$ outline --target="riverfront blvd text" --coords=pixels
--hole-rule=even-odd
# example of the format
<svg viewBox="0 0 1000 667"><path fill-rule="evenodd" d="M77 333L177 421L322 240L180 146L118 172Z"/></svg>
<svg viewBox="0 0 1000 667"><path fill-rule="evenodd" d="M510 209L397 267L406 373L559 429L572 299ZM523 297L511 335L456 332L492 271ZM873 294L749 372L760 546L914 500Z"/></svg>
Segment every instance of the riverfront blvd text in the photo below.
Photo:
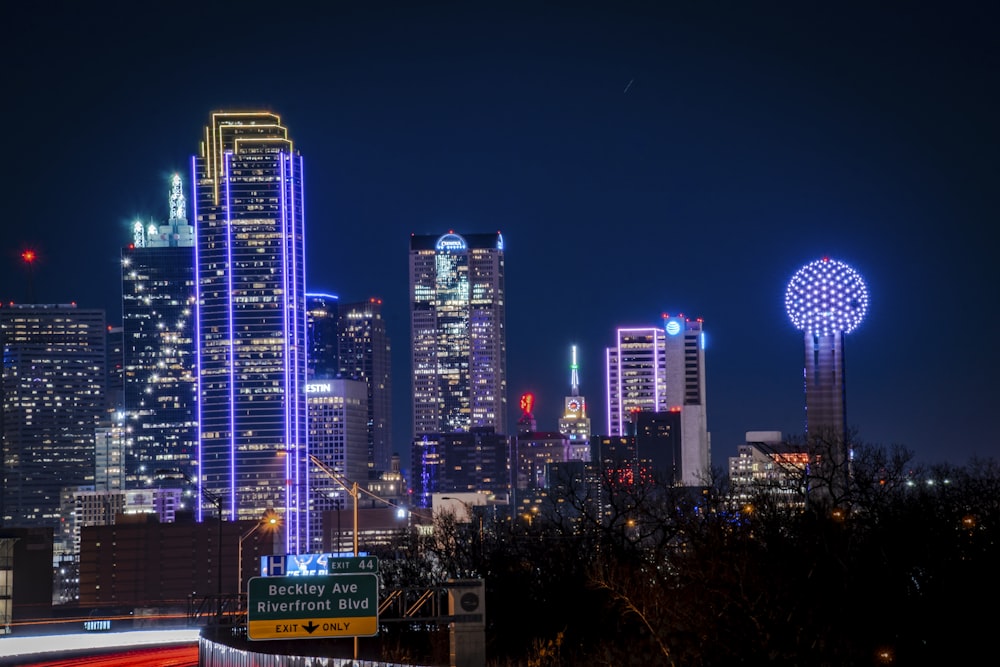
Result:
<svg viewBox="0 0 1000 667"><path fill-rule="evenodd" d="M346 598L336 599L323 599L327 590L328 584L296 583L287 585L271 584L267 586L268 596L310 596L319 599L299 599L278 602L268 599L258 600L255 605L257 613L330 611L334 610L369 609L369 599L358 600ZM346 584L332 583L329 587L329 595L357 595L360 587L355 583Z"/></svg>

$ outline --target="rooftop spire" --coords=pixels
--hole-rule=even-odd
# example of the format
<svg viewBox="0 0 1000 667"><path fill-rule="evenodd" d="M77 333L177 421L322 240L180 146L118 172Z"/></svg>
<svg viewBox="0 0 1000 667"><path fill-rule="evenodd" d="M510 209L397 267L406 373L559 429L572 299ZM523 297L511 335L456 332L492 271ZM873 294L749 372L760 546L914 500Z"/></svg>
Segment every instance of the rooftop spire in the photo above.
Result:
<svg viewBox="0 0 1000 667"><path fill-rule="evenodd" d="M571 348L571 396L579 396L579 380L577 358L577 348L574 344Z"/></svg>
<svg viewBox="0 0 1000 667"><path fill-rule="evenodd" d="M174 174L172 178L171 185L169 203L169 221L180 220L186 220L186 203L182 188L182 183L179 174Z"/></svg>

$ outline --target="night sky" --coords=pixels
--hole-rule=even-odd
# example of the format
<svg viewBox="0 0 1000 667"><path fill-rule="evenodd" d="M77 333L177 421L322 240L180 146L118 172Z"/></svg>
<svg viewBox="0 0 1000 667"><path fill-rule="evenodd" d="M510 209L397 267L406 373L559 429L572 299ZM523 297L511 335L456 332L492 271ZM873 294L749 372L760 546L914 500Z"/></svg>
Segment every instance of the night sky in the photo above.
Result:
<svg viewBox="0 0 1000 667"><path fill-rule="evenodd" d="M404 452L410 429L408 246L410 234L502 232L506 242L509 390L512 424L521 392L536 392L538 429L555 430L569 384L569 346L579 345L581 387L597 432L605 432L603 355L618 326L658 325L663 312L704 318L707 333L708 419L714 465L724 465L748 430L804 431L803 339L784 314L784 286L799 267L825 255L845 261L864 275L872 298L868 319L847 339L848 421L865 443L906 446L927 464L998 456L998 303L994 252L1000 183L998 15L991 3L704 2L558 3L215 2L29 3L6 5L2 22L3 218L0 299L26 301L29 282L18 255L29 246L39 254L31 282L36 300L107 308L110 324L121 318L120 256L132 219L166 219L168 176L178 169L186 180L211 110L253 108L279 112L305 159L308 287L351 301L382 297L393 345L395 448Z"/></svg>

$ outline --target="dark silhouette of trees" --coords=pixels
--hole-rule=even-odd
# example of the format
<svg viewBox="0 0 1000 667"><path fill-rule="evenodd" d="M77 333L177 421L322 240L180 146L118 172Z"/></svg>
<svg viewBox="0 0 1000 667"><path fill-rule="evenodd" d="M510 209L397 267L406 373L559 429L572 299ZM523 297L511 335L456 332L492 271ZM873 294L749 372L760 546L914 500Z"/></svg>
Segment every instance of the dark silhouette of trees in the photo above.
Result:
<svg viewBox="0 0 1000 667"><path fill-rule="evenodd" d="M993 460L973 460L966 466L919 467L906 448L854 445L848 480L839 486L836 474L816 465L801 471L801 503L795 505L766 487L739 499L720 474L702 489L676 487L640 474L627 479L614 471L597 480L568 480L532 519L485 513L483 524L439 517L434 535L408 548L405 578L438 579L480 577L486 579L487 651L492 667L588 665L888 665L973 663L991 650L992 602L1000 590L996 567L1000 559L1000 467Z"/></svg>

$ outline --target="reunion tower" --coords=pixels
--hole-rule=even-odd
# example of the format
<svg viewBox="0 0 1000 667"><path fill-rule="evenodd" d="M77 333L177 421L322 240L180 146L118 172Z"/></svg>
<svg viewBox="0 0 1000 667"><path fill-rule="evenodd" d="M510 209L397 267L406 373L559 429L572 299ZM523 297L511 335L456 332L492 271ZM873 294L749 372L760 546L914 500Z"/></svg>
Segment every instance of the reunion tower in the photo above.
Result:
<svg viewBox="0 0 1000 667"><path fill-rule="evenodd" d="M797 271L788 284L785 296L786 311L793 325L804 333L805 351L804 378L806 405L806 432L809 439L814 441L819 438L843 440L847 433L844 336L857 328L867 314L869 299L867 288L861 275L846 263L826 257L807 264Z"/></svg>

